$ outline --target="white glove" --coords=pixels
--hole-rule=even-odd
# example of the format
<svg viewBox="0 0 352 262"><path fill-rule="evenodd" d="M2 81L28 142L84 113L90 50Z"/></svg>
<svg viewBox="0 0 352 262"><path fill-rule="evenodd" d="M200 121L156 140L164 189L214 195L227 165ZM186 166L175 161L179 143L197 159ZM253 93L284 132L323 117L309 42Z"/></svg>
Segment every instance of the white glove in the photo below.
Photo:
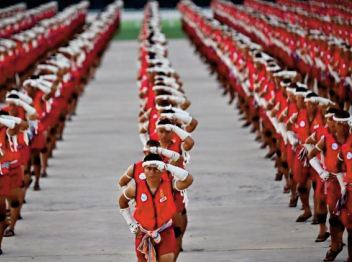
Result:
<svg viewBox="0 0 352 262"><path fill-rule="evenodd" d="M295 133L291 131L287 131L287 138L290 144L294 147L298 144L298 139Z"/></svg>
<svg viewBox="0 0 352 262"><path fill-rule="evenodd" d="M331 174L324 169L323 168L318 158L316 156L309 160L309 163L311 166L318 174L322 180L327 180Z"/></svg>
<svg viewBox="0 0 352 262"><path fill-rule="evenodd" d="M180 154L174 151L170 150L160 147L150 147L149 150L152 153L159 154L164 156L172 160L172 161L176 161L180 158Z"/></svg>
<svg viewBox="0 0 352 262"><path fill-rule="evenodd" d="M148 147L150 148L146 148L150 153L155 154L159 154L158 149L158 147Z"/></svg>
<svg viewBox="0 0 352 262"><path fill-rule="evenodd" d="M2 115L1 117L7 119L12 120L16 123L14 124L21 124L22 120L21 118L8 115Z"/></svg>
<svg viewBox="0 0 352 262"><path fill-rule="evenodd" d="M142 145L145 146L148 140L148 135L145 133L140 133L139 135Z"/></svg>
<svg viewBox="0 0 352 262"><path fill-rule="evenodd" d="M175 116L174 113L162 113L159 115L163 118L164 117L171 120L175 120Z"/></svg>
<svg viewBox="0 0 352 262"><path fill-rule="evenodd" d="M18 106L20 106L26 111L28 115L32 115L36 113L36 109L25 102L20 100L19 102L18 100Z"/></svg>
<svg viewBox="0 0 352 262"><path fill-rule="evenodd" d="M128 226L131 233L135 234L137 233L139 229L139 225L135 222L132 223L128 225Z"/></svg>
<svg viewBox="0 0 352 262"><path fill-rule="evenodd" d="M20 100L19 99L11 98L7 98L6 97L5 102L15 104L13 105L19 106L19 102Z"/></svg>
<svg viewBox="0 0 352 262"><path fill-rule="evenodd" d="M190 134L181 128L177 126L168 124L165 126L169 126L167 127L171 128L171 131L175 132L177 136L179 136L182 141L184 141L188 136L189 138Z"/></svg>
<svg viewBox="0 0 352 262"><path fill-rule="evenodd" d="M340 173L336 174L336 177L339 183L341 191L341 195L342 197L344 196L346 192L346 188L345 183L343 177L344 179L344 173Z"/></svg>
<svg viewBox="0 0 352 262"><path fill-rule="evenodd" d="M158 98L165 100L169 100L177 104L182 104L186 102L186 99L183 97L181 97L173 95L169 96L171 95L159 95L161 96L157 96L156 99L160 99Z"/></svg>
<svg viewBox="0 0 352 262"><path fill-rule="evenodd" d="M166 170L170 172L176 179L180 181L184 181L187 177L190 174L186 170L170 164L166 164Z"/></svg>
<svg viewBox="0 0 352 262"><path fill-rule="evenodd" d="M157 128L161 128L161 127L165 129L167 131L172 131L172 126L174 126L170 124L166 124L164 125L157 125Z"/></svg>
<svg viewBox="0 0 352 262"><path fill-rule="evenodd" d="M138 232L139 226L137 222L131 217L130 213L129 208L124 208L126 209L120 209L120 214L122 215L126 222L128 226L131 233L136 234Z"/></svg>
<svg viewBox="0 0 352 262"><path fill-rule="evenodd" d="M330 173L325 170L324 169L322 173L319 173L320 178L325 181L328 180L329 176L330 178Z"/></svg>
<svg viewBox="0 0 352 262"><path fill-rule="evenodd" d="M192 119L192 117L187 113L176 112L174 115L175 117L176 118L181 121L186 125L189 125L191 123Z"/></svg>

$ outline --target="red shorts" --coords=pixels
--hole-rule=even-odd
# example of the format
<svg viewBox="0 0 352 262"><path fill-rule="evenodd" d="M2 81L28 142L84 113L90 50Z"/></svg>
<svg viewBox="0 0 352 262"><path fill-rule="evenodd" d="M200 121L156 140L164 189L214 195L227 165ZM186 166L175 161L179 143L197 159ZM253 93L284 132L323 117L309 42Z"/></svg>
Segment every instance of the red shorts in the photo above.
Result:
<svg viewBox="0 0 352 262"><path fill-rule="evenodd" d="M346 188L346 203L344 207L341 211L341 219L343 223L347 229L352 229L352 187L351 185L347 185Z"/></svg>
<svg viewBox="0 0 352 262"><path fill-rule="evenodd" d="M154 246L156 251L157 257L163 255L170 253L175 253L176 249L176 240L173 226L171 226L171 227L167 229L160 233L161 238L161 242L159 244L155 244ZM142 253L137 250L141 242L144 235L143 233L138 236L136 236L135 243L135 248L136 254L139 260L142 261L147 261Z"/></svg>
<svg viewBox="0 0 352 262"><path fill-rule="evenodd" d="M315 199L320 202L324 202L326 201L325 188L325 181L322 180L318 174L314 170L310 169L312 180L316 183L316 187L314 193Z"/></svg>
<svg viewBox="0 0 352 262"><path fill-rule="evenodd" d="M0 196L4 197L8 197L10 194L10 186L11 180L10 176L6 175L1 175L0 178Z"/></svg>
<svg viewBox="0 0 352 262"><path fill-rule="evenodd" d="M10 180L10 190L16 189L21 187L23 183L23 179L24 175L21 166L19 166L14 169L11 169L9 174Z"/></svg>
<svg viewBox="0 0 352 262"><path fill-rule="evenodd" d="M184 212L184 211L186 207L185 208L185 203L183 202L184 198L181 194L181 192L176 191L173 196L174 196L174 200L177 212L181 213Z"/></svg>
<svg viewBox="0 0 352 262"><path fill-rule="evenodd" d="M335 208L337 203L341 196L341 191L339 183L337 179L333 174L325 183L326 183L326 191L327 203L329 210L330 213L334 213Z"/></svg>
<svg viewBox="0 0 352 262"><path fill-rule="evenodd" d="M301 146L297 147L296 151L294 154L293 164L293 168L292 173L293 171L293 177L296 182L299 183L303 184L306 183L309 177L309 167L304 167L302 162L299 160L298 155L299 151L301 147L299 147Z"/></svg>
<svg viewBox="0 0 352 262"><path fill-rule="evenodd" d="M20 161L21 165L26 166L30 160L30 147L25 145L23 145L23 146L20 150L19 148Z"/></svg>
<svg viewBox="0 0 352 262"><path fill-rule="evenodd" d="M31 148L34 149L38 149L40 150L44 148L46 144L46 140L45 138L44 131L38 131L38 132L34 137L31 144Z"/></svg>
<svg viewBox="0 0 352 262"><path fill-rule="evenodd" d="M287 162L290 169L293 170L294 154L294 152L291 145L289 144L287 144L286 149L287 149L286 153L287 157Z"/></svg>
<svg viewBox="0 0 352 262"><path fill-rule="evenodd" d="M284 141L280 135L278 135L280 150L282 155L281 159L286 159L287 162L286 146Z"/></svg>

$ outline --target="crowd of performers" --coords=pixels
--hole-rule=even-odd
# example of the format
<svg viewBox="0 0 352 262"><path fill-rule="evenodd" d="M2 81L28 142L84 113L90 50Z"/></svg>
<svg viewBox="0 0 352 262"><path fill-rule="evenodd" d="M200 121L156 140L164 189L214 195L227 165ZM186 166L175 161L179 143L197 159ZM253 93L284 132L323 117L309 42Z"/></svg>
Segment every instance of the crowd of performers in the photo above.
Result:
<svg viewBox="0 0 352 262"><path fill-rule="evenodd" d="M323 261L333 261L343 248L343 235L346 228L348 236L348 262L352 260L352 123L349 111L351 103L351 48L348 41L339 35L326 35L325 31L313 32L307 28L307 24L301 25L293 23L304 19L283 21L279 15L285 7L256 1L246 1L245 6L237 6L224 1L213 1L212 6L216 17L226 24L222 24L217 20L204 14L195 4L188 0L184 0L179 3L178 7L182 15L182 25L184 30L204 62L208 63L211 72L215 72L224 89L224 94L230 94L230 103L236 101L238 110L245 122L243 126L251 126L251 132L256 134L256 140L262 143L261 148L268 148L267 157L274 161L277 172L274 180L285 180L283 193L290 194L289 207L296 207L299 199L302 204L303 213L298 216L296 222L305 222L312 217L312 224L319 224L319 230L315 242L324 242L331 236L331 244ZM327 20L311 15L312 20L323 24ZM272 16L269 11L262 14L257 11L264 7L274 12ZM304 15L297 11L298 7L292 7L292 14ZM310 194L312 190L314 202L310 203ZM340 22L332 19L330 23L336 23ZM336 8L343 13L344 9ZM330 5L335 5L332 0Z"/></svg>
<svg viewBox="0 0 352 262"><path fill-rule="evenodd" d="M119 199L120 211L127 223L130 230L135 236L135 249L138 261L148 261L171 262L176 261L182 249L182 241L187 225L187 200L186 189L193 183L193 177L186 169L186 165L189 161L189 151L195 146L191 134L199 123L185 110L192 104L185 95L179 75L172 66L168 57L167 42L161 29L158 2L152 0L145 6L144 17L139 38L140 42L138 82L140 105L140 112L138 118L140 137L143 147L144 158L129 166L120 178L119 183L122 193Z"/></svg>
<svg viewBox="0 0 352 262"><path fill-rule="evenodd" d="M84 1L77 4L72 5L55 15L57 3L51 3L38 8L35 13L40 18L34 26L28 29L0 39L1 67L1 89L6 90L1 97L3 103L0 108L0 245L4 237L11 237L15 235L15 224L21 217L21 209L25 201L26 193L34 179L34 191L40 190L40 178L47 175L47 165L58 140L62 139L65 122L74 114L78 99L88 81L92 78L103 54L116 29L119 25L121 2L117 1L109 5L90 22L86 22L88 3ZM18 77L15 86L6 81L15 74L19 75L22 71L26 77Z"/></svg>

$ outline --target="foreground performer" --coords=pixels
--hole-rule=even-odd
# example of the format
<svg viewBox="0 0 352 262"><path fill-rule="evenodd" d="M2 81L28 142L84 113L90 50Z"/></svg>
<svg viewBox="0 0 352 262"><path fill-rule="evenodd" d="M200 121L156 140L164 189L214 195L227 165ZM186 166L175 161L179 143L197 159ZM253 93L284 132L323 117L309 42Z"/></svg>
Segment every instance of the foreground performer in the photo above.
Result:
<svg viewBox="0 0 352 262"><path fill-rule="evenodd" d="M143 163L144 176L139 176L139 179L135 181L135 184L129 184L123 191L119 199L120 212L126 221L131 232L136 235L135 245L137 257L139 262L145 261L152 262L156 261L163 262L175 262L176 241L174 233L172 218L176 213L176 208L173 196L173 191L180 191L189 187L193 181L193 177L185 170L169 164L165 164L160 156L156 154L149 154L144 158ZM137 204L132 218L128 204L133 198Z"/></svg>

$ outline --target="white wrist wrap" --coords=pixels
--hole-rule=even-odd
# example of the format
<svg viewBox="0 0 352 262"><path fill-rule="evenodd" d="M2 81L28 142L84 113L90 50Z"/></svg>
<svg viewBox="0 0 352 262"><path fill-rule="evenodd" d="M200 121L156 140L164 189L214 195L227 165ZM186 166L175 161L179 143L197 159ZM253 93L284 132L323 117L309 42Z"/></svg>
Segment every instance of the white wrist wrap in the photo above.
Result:
<svg viewBox="0 0 352 262"><path fill-rule="evenodd" d="M2 115L0 118L0 124L1 124L7 127L7 128L11 128L11 129L15 127L15 122L13 120L4 118L3 117Z"/></svg>
<svg viewBox="0 0 352 262"><path fill-rule="evenodd" d="M189 175L188 171L185 170L176 166L170 164L166 164L166 168L176 179L180 181L184 181L187 177Z"/></svg>
<svg viewBox="0 0 352 262"><path fill-rule="evenodd" d="M129 208L124 208L126 209L120 209L120 213L123 217L125 220L128 226L129 225L135 223L134 219L131 216Z"/></svg>
<svg viewBox="0 0 352 262"><path fill-rule="evenodd" d="M188 136L189 138L190 134L181 128L177 126L173 125L172 127L172 131L176 133L177 137L178 135L183 142Z"/></svg>
<svg viewBox="0 0 352 262"><path fill-rule="evenodd" d="M321 174L325 171L324 170L318 158L316 156L314 157L313 158L309 160L309 163L314 170L319 174Z"/></svg>
<svg viewBox="0 0 352 262"><path fill-rule="evenodd" d="M25 102L23 101L19 101L19 106L20 106L28 113L26 114L32 115L36 113L36 109Z"/></svg>
<svg viewBox="0 0 352 262"><path fill-rule="evenodd" d="M176 113L174 114L177 119L181 121L186 125L189 125L191 123L192 119L192 118L189 114L185 113Z"/></svg>
<svg viewBox="0 0 352 262"><path fill-rule="evenodd" d="M172 160L172 161L176 161L180 158L180 154L174 151L163 148L160 148L159 146L158 150L159 154L160 154Z"/></svg>

